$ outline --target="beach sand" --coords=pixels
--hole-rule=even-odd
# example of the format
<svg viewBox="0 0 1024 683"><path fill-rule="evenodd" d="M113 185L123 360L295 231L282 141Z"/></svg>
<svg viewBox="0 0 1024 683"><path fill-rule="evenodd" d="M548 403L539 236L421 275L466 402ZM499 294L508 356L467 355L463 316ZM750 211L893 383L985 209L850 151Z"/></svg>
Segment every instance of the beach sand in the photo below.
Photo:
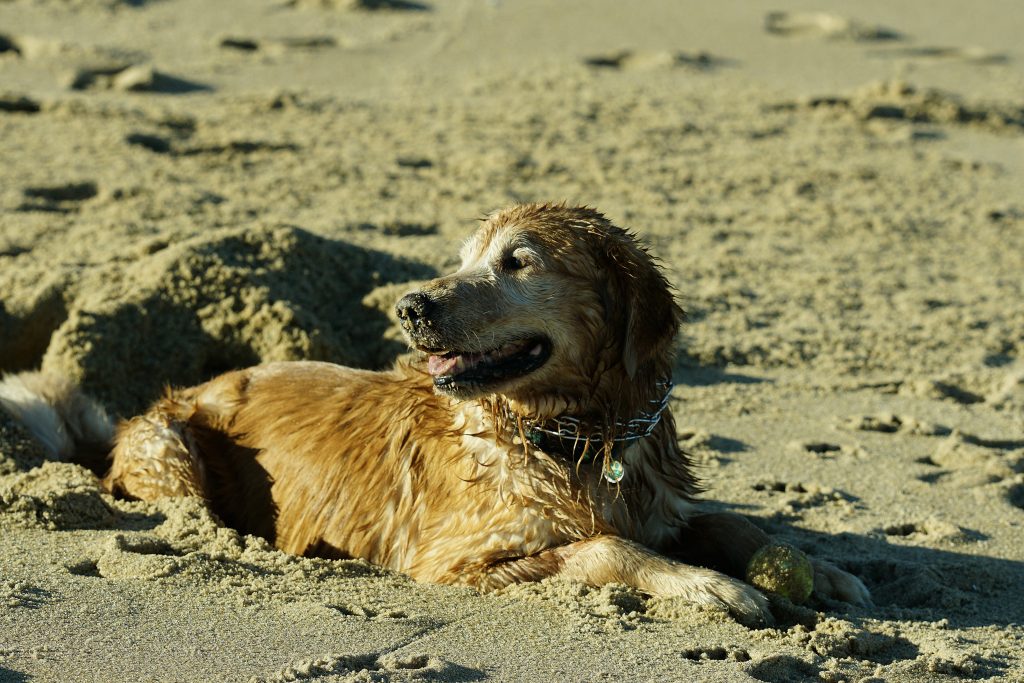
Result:
<svg viewBox="0 0 1024 683"><path fill-rule="evenodd" d="M449 270L480 215L518 201L561 200L590 204L647 239L687 309L671 406L708 489L707 507L741 511L778 537L861 576L874 595L874 606L775 601L776 627L750 630L719 612L617 588L544 581L481 596L470 590L424 585L360 562L295 558L219 525L195 500L132 503L111 498L81 464L49 461L16 422L0 413L0 681L599 681L897 681L1024 680L1024 124L1024 6L1015 0L872 2L577 2L445 0L9 0L0 2L0 372L42 368L68 374L116 415L131 416L170 384L191 384L224 370L265 360L315 358L371 368L385 366L404 349L390 309L409 284Z"/></svg>

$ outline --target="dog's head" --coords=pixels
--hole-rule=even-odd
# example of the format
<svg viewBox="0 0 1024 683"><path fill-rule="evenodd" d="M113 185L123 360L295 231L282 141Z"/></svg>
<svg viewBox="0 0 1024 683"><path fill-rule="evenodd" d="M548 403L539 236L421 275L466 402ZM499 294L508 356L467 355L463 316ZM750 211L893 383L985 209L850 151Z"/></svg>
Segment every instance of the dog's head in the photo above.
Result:
<svg viewBox="0 0 1024 683"><path fill-rule="evenodd" d="M567 410L607 414L627 407L636 385L651 386L671 372L672 341L683 316L658 266L631 233L615 226L593 209L555 205L523 205L491 215L461 250L462 264L457 272L431 281L400 299L395 308L411 345L427 355L427 367L438 391L463 399L499 394L533 417L549 417Z"/></svg>

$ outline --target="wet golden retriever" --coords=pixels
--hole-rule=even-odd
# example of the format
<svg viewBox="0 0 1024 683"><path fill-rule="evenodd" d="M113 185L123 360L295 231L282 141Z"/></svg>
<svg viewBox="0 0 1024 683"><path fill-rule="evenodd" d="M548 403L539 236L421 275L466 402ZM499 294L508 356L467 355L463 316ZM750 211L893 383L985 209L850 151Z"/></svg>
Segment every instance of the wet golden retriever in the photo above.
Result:
<svg viewBox="0 0 1024 683"><path fill-rule="evenodd" d="M563 577L595 585L621 582L650 594L724 606L743 621L770 621L767 599L758 590L720 571L682 562L684 557L741 577L749 559L769 538L744 518L728 514L700 514L694 500L699 488L687 456L678 448L673 415L666 409L673 363L673 340L683 316L661 271L635 237L592 209L528 204L494 213L463 248L461 268L404 296L395 308L417 357L380 373L315 362L271 363L225 374L197 387L173 391L144 414L119 426L106 485L115 493L146 500L164 496L201 496L227 525L265 537L290 554L361 558L426 581L493 589L515 582ZM815 589L828 597L863 603L869 596L859 580L825 562L815 562Z"/></svg>

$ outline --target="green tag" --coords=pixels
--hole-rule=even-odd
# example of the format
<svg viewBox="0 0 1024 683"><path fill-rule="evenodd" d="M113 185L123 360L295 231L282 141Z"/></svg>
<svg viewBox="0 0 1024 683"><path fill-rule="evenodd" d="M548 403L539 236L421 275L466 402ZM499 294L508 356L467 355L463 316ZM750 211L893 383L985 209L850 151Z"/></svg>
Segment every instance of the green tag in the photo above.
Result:
<svg viewBox="0 0 1024 683"><path fill-rule="evenodd" d="M624 467L621 461L612 459L610 462L604 474L606 480L611 483L617 483L623 479L624 475Z"/></svg>

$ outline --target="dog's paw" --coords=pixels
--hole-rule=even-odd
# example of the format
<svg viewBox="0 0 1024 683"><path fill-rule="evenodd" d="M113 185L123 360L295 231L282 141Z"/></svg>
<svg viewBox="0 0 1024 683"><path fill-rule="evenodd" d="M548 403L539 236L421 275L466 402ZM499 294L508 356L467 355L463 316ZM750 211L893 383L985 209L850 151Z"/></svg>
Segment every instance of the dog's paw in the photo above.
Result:
<svg viewBox="0 0 1024 683"><path fill-rule="evenodd" d="M811 559L814 570L814 594L822 598L844 601L859 606L868 606L872 604L870 592L860 579L828 562L817 559Z"/></svg>
<svg viewBox="0 0 1024 683"><path fill-rule="evenodd" d="M769 626L775 623L775 619L768 605L768 599L757 589L732 579L723 576L721 583L717 582L710 587L712 593L729 611L738 623L750 626Z"/></svg>
<svg viewBox="0 0 1024 683"><path fill-rule="evenodd" d="M771 612L767 598L757 589L742 582L723 575L712 576L703 587L704 591L697 601L707 604L713 604L725 608L738 621L749 626L766 626L774 623L774 618Z"/></svg>
<svg viewBox="0 0 1024 683"><path fill-rule="evenodd" d="M668 598L681 598L694 604L713 606L728 611L737 621L750 626L770 625L775 622L767 598L753 586L716 571L674 562L666 571L657 573L637 586L653 595Z"/></svg>

